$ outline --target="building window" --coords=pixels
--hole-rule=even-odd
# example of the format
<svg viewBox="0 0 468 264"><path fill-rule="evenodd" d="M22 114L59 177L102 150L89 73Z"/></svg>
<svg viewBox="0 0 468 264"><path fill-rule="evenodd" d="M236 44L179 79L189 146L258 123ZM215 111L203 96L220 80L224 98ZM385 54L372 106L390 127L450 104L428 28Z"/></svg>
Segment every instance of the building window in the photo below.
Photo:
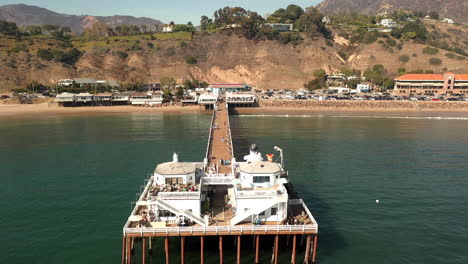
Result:
<svg viewBox="0 0 468 264"><path fill-rule="evenodd" d="M270 176L253 176L253 183L259 183L270 182Z"/></svg>
<svg viewBox="0 0 468 264"><path fill-rule="evenodd" d="M165 179L165 183L170 185L173 184L183 184L183 179L182 177L178 177L176 178L167 178Z"/></svg>
<svg viewBox="0 0 468 264"><path fill-rule="evenodd" d="M277 208L271 208L271 216L277 215Z"/></svg>
<svg viewBox="0 0 468 264"><path fill-rule="evenodd" d="M264 211L260 213L259 216L265 216L265 211Z"/></svg>

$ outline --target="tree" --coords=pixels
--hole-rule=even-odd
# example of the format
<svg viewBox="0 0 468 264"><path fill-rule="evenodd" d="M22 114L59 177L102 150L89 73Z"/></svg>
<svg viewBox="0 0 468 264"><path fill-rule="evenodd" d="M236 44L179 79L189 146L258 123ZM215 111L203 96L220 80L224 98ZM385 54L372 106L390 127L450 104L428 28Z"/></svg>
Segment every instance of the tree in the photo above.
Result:
<svg viewBox="0 0 468 264"><path fill-rule="evenodd" d="M42 30L41 26L33 25L31 25L26 27L26 31L31 35L40 35L42 34Z"/></svg>
<svg viewBox="0 0 468 264"><path fill-rule="evenodd" d="M72 32L71 28L69 26L65 26L61 28L61 32L64 33L68 33L68 34Z"/></svg>
<svg viewBox="0 0 468 264"><path fill-rule="evenodd" d="M48 34L52 34L52 32L57 31L60 27L55 25L47 24L45 25L42 26L42 28L46 31L50 33Z"/></svg>
<svg viewBox="0 0 468 264"><path fill-rule="evenodd" d="M144 24L144 25L141 26L141 28L143 32L143 33L147 33L146 32L148 28L148 26Z"/></svg>
<svg viewBox="0 0 468 264"><path fill-rule="evenodd" d="M326 72L322 69L318 69L314 71L313 75L319 79L325 79L326 75Z"/></svg>
<svg viewBox="0 0 468 264"><path fill-rule="evenodd" d="M331 32L327 29L322 21L323 15L316 8L312 7L308 7L305 12L296 22L296 26L299 30L308 34L309 36L314 37L321 35L327 38L331 38Z"/></svg>
<svg viewBox="0 0 468 264"><path fill-rule="evenodd" d="M168 89L164 89L163 92L163 100L167 102L172 100L172 94L170 90Z"/></svg>
<svg viewBox="0 0 468 264"><path fill-rule="evenodd" d="M167 90L172 91L175 89L176 84L176 80L174 78L168 77L162 77L160 80L161 87L163 90Z"/></svg>
<svg viewBox="0 0 468 264"><path fill-rule="evenodd" d="M190 21L188 22L187 23L188 28L189 27L193 27L193 23Z"/></svg>
<svg viewBox="0 0 468 264"><path fill-rule="evenodd" d="M438 20L439 18L439 14L434 10L433 10L428 13L428 14L431 19Z"/></svg>
<svg viewBox="0 0 468 264"><path fill-rule="evenodd" d="M11 35L15 35L19 34L19 31L17 26L16 23L0 20L0 34Z"/></svg>
<svg viewBox="0 0 468 264"><path fill-rule="evenodd" d="M184 89L180 86L176 88L175 96L177 101L179 101L183 98L184 94Z"/></svg>
<svg viewBox="0 0 468 264"><path fill-rule="evenodd" d="M295 21L301 17L304 13L304 11L302 7L295 5L291 4L290 6L289 4L285 10L285 14L287 18L293 21Z"/></svg>
<svg viewBox="0 0 468 264"><path fill-rule="evenodd" d="M200 26L201 30L207 30L209 26L212 22L213 21L206 16L202 16L200 22Z"/></svg>

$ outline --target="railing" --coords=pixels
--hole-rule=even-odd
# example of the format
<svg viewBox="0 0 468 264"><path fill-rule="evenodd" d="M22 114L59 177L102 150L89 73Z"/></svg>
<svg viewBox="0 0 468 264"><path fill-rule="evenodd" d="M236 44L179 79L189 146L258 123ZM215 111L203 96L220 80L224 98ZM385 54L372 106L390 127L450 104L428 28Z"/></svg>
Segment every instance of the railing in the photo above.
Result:
<svg viewBox="0 0 468 264"><path fill-rule="evenodd" d="M288 200L288 205L302 205L302 206L306 212L308 216L311 220L313 224L317 225L317 223L315 219L310 211L307 206L302 199L290 199L292 200Z"/></svg>
<svg viewBox="0 0 468 264"><path fill-rule="evenodd" d="M236 197L239 198L245 198L262 197L275 197L282 194L283 193L278 193L278 191L237 191L236 193Z"/></svg>
<svg viewBox="0 0 468 264"><path fill-rule="evenodd" d="M217 234L220 233L224 234L237 233L264 233L273 232L277 233L282 232L287 233L296 233L301 232L316 233L319 227L315 224L311 224L309 225L254 225L232 226L202 226L180 227L168 227L156 228L152 227L132 228L125 228L126 235L130 234L149 235L166 235L170 234L179 235L190 235L194 233L213 233Z"/></svg>
<svg viewBox="0 0 468 264"><path fill-rule="evenodd" d="M231 145L231 157L235 158L234 157L234 147L232 139L231 131L230 126L229 110L229 106L226 102L226 108L227 120L227 124L229 132L229 137ZM231 167L232 169L232 173L234 173L233 170L234 167L232 163Z"/></svg>
<svg viewBox="0 0 468 264"><path fill-rule="evenodd" d="M194 200L200 199L200 192L196 191L197 192L190 192L186 191L188 192L159 192L158 194L158 198L163 199L187 199Z"/></svg>
<svg viewBox="0 0 468 264"><path fill-rule="evenodd" d="M202 180L205 184L214 185L221 185L234 184L234 179L235 178L227 176L229 177L203 177Z"/></svg>
<svg viewBox="0 0 468 264"><path fill-rule="evenodd" d="M213 111L212 118L210 126L210 128L208 142L206 152L205 158L208 158L209 152L210 149L212 136L213 130L214 121L215 117L216 111Z"/></svg>

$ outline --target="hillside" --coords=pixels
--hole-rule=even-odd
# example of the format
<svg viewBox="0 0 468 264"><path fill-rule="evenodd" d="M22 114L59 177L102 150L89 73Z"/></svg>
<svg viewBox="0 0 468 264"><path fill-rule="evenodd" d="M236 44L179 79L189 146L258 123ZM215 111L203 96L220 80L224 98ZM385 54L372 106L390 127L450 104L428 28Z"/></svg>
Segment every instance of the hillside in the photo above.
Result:
<svg viewBox="0 0 468 264"><path fill-rule="evenodd" d="M329 14L335 14L345 12L353 12L365 14L375 14L386 11L392 11L400 9L407 9L417 11L429 11L433 10L438 12L441 18L452 18L455 22L464 23L468 23L468 17L466 14L468 10L468 1L464 0L325 0L316 6L322 13Z"/></svg>
<svg viewBox="0 0 468 264"><path fill-rule="evenodd" d="M50 24L62 27L66 26L70 27L72 31L80 33L93 24L98 21L113 26L126 24L139 26L144 25L154 26L162 24L161 21L143 17L138 18L130 16L105 16L75 15L70 15L57 13L44 8L43 8L21 4L16 4L14 5L8 5L0 6L0 20L4 20L14 22L19 26L36 25L43 25Z"/></svg>
<svg viewBox="0 0 468 264"><path fill-rule="evenodd" d="M196 79L210 83L217 82L233 82L247 83L259 88L272 89L279 89L283 87L283 81L286 88L299 89L312 78L312 73L317 69L324 69L329 74L345 68L354 68L362 71L376 64L382 64L391 76L397 75L400 68L404 68L408 71L421 69L422 70L468 72L467 58L461 55L447 56L448 52L441 50L431 55L423 53L423 49L428 45L410 41L401 42L401 49L385 45L387 38L381 38L370 44L349 44L349 41L341 37L335 37L335 41L329 42L322 38L313 39L307 38L296 44L282 44L275 40L255 41L234 35L221 32L192 34L187 32L179 32L170 34L142 35L122 37L96 38L75 37L65 45L62 41L45 36L16 39L12 37L0 37L0 90L9 90L13 88L23 88L29 82L36 80L48 86L63 78L80 77L89 77L99 79L114 79L122 83L157 82L163 77L174 77L180 82L185 79ZM67 51L71 45L83 53L76 63L70 64L59 62L53 55L50 60L38 58L38 49L62 50ZM441 65L432 65L428 62L431 57L441 59ZM400 59L403 54L409 58L404 62ZM467 35L466 29L460 29L465 36Z"/></svg>

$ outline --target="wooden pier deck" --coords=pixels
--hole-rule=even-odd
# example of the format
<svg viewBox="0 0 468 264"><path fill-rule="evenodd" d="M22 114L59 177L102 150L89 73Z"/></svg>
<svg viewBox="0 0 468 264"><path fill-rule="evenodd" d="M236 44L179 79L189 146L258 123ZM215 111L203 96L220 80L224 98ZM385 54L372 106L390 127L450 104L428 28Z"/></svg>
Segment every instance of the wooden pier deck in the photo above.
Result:
<svg viewBox="0 0 468 264"><path fill-rule="evenodd" d="M222 102L217 102L213 115L213 118L211 130L211 135L209 144L207 157L209 163L209 167L214 168L218 174L222 174L226 175L232 172L231 163L233 156L233 150L232 141L229 122L229 116L228 109L226 103ZM225 161L228 161L229 165L225 165Z"/></svg>

